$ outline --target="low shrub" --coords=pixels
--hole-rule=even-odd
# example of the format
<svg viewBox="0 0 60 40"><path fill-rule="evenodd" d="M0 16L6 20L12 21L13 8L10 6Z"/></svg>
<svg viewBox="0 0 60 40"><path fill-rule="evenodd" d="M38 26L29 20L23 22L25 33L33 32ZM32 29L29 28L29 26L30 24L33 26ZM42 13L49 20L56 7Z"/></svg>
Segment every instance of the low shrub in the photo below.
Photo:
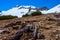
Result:
<svg viewBox="0 0 60 40"><path fill-rule="evenodd" d="M17 18L19 18L17 16L7 15L2 15L4 16L0 16L0 20L10 19Z"/></svg>

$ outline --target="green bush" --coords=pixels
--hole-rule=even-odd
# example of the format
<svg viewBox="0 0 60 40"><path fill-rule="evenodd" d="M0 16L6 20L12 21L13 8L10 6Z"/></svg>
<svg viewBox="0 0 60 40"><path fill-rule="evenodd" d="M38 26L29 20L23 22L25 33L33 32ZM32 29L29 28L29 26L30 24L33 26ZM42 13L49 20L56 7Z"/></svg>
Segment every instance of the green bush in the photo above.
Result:
<svg viewBox="0 0 60 40"><path fill-rule="evenodd" d="M26 14L21 17L25 17L29 16L27 13Z"/></svg>
<svg viewBox="0 0 60 40"><path fill-rule="evenodd" d="M33 16L42 15L42 13L40 12L34 12L30 14Z"/></svg>
<svg viewBox="0 0 60 40"><path fill-rule="evenodd" d="M27 13L21 17L33 16L42 15L42 13L40 12L34 12L29 15L28 13Z"/></svg>
<svg viewBox="0 0 60 40"><path fill-rule="evenodd" d="M19 18L17 16L5 15L1 16L0 15L0 20L10 19L17 18Z"/></svg>

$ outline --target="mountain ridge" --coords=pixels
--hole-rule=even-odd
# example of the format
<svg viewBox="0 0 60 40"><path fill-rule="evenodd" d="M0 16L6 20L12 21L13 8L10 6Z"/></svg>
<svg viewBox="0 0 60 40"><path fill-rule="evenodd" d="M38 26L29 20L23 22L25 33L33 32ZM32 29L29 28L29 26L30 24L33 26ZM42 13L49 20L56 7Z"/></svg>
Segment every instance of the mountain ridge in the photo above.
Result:
<svg viewBox="0 0 60 40"><path fill-rule="evenodd" d="M39 11L43 13L43 14L54 13L60 13L60 4L58 4L58 5L50 9L46 8L47 7L38 8L34 6L18 6L18 5L6 11L2 11L1 10L0 15L11 15L21 17L23 17L21 16L27 14L25 13L31 14L33 12Z"/></svg>
<svg viewBox="0 0 60 40"><path fill-rule="evenodd" d="M43 10L47 9L43 7L44 8L37 8L34 6L16 6L6 11L4 11L0 12L1 15L11 15L21 17L23 17L21 16L27 13L30 14L30 13L42 10Z"/></svg>
<svg viewBox="0 0 60 40"><path fill-rule="evenodd" d="M60 4L58 4L58 5L48 10L46 13L60 13Z"/></svg>

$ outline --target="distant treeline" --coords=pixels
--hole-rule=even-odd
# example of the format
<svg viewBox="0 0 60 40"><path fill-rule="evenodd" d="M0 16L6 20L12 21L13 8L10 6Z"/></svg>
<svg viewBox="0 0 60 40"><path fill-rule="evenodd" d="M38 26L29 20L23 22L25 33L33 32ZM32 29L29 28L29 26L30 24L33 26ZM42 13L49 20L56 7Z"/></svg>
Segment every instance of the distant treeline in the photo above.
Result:
<svg viewBox="0 0 60 40"><path fill-rule="evenodd" d="M4 16L0 16L0 20L4 20L8 19L19 18L17 16L7 15L2 15Z"/></svg>

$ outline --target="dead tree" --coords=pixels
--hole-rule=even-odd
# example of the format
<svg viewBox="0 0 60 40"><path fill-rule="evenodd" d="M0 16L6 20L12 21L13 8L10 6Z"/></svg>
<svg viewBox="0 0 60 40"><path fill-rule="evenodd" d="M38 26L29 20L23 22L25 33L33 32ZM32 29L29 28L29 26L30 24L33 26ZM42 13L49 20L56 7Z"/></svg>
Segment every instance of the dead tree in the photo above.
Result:
<svg viewBox="0 0 60 40"><path fill-rule="evenodd" d="M20 39L23 34L23 32L27 31L28 32L34 32L33 35L34 33L33 38L33 40L36 40L38 32L38 26L34 24L28 26L26 26L22 28L22 29L17 32L16 33L14 37L8 40L20 40ZM34 31L32 30L31 29L31 28L35 28Z"/></svg>
<svg viewBox="0 0 60 40"><path fill-rule="evenodd" d="M37 38L38 30L38 26L36 25L33 26L35 27L34 32L33 39L31 40L36 40Z"/></svg>
<svg viewBox="0 0 60 40"><path fill-rule="evenodd" d="M39 39L45 39L45 36L42 34L38 32L38 30L39 26L35 24L34 27L35 27L32 40L36 40L38 37L39 35Z"/></svg>
<svg viewBox="0 0 60 40"><path fill-rule="evenodd" d="M28 31L32 32L31 31L29 26L26 26L17 32L16 33L14 37L8 40L19 40L20 38L23 34L23 32Z"/></svg>

